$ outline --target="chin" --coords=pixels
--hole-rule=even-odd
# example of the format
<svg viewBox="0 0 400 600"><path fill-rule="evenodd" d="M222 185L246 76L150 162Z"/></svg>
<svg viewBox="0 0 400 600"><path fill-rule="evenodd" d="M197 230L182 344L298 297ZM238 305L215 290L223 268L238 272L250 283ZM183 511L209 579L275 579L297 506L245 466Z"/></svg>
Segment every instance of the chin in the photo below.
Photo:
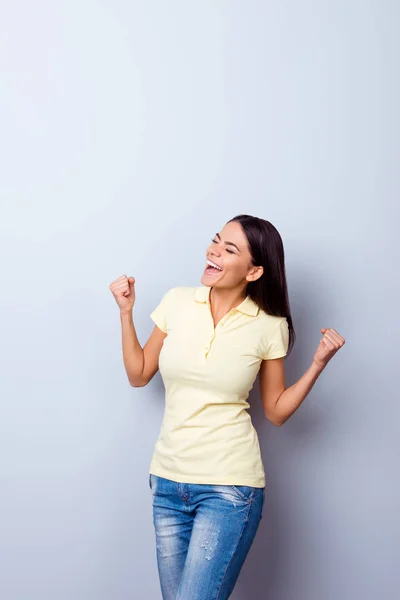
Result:
<svg viewBox="0 0 400 600"><path fill-rule="evenodd" d="M203 274L200 280L200 281L204 286L211 287L217 287L219 282L219 278L215 277L211 277L206 275L207 274Z"/></svg>

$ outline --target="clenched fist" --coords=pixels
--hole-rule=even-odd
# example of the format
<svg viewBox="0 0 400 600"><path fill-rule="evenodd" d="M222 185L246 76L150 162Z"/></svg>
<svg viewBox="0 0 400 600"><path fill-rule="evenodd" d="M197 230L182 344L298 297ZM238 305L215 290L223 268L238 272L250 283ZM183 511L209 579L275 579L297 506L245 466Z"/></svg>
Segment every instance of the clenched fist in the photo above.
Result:
<svg viewBox="0 0 400 600"><path fill-rule="evenodd" d="M114 281L113 281L109 287L119 307L121 312L130 312L134 306L135 298L135 288L134 290L135 279L132 277L127 277L126 275L122 275Z"/></svg>
<svg viewBox="0 0 400 600"><path fill-rule="evenodd" d="M314 363L323 368L324 368L329 361L336 353L345 343L345 339L335 330L332 328L322 328L320 330L323 335L313 359Z"/></svg>

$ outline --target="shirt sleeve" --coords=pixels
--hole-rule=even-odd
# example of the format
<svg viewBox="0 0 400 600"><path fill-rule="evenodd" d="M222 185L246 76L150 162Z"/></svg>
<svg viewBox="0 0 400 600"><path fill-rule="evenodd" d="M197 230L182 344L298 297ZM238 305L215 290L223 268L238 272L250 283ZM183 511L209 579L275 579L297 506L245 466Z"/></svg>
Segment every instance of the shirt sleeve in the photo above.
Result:
<svg viewBox="0 0 400 600"><path fill-rule="evenodd" d="M261 359L266 360L283 357L287 354L289 339L289 328L287 319L284 316L279 323L277 327L271 337L266 341L262 350Z"/></svg>
<svg viewBox="0 0 400 600"><path fill-rule="evenodd" d="M154 322L160 330L161 329L165 333L167 333L168 318L169 318L173 293L174 288L170 288L164 295L159 303L153 311L151 312L150 317Z"/></svg>

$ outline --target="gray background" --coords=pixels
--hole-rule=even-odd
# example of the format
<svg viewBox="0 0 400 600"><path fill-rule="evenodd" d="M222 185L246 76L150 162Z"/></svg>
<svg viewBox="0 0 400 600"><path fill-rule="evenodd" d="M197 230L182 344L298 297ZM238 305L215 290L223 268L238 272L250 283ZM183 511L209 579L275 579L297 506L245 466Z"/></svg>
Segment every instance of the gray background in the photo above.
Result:
<svg viewBox="0 0 400 600"><path fill-rule="evenodd" d="M256 385L250 397L255 425L259 433L268 480L265 514L232 599L311 600L397 600L399 584L399 416L398 370L399 362L398 212L399 172L399 7L390 0L164 2L3 0L0 8L1 242L0 597L5 600L97 600L160 599L147 472L163 413L163 388L159 374L143 389L130 388L123 368L118 309L108 285L123 273L137 277L134 315L139 338L143 345L154 326L148 316L169 286L199 284L209 240L235 213L246 212L271 220L283 236L291 305L298 338L293 354L286 361L287 385L293 384L309 366L324 327L334 327L347 339L300 408L282 428L274 428L263 417Z"/></svg>

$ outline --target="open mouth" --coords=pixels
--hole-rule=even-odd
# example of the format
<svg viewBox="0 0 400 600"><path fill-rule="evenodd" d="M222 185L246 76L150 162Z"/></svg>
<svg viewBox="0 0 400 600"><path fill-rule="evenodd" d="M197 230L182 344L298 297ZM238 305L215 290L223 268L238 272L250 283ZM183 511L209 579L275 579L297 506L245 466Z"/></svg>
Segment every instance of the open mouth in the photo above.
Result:
<svg viewBox="0 0 400 600"><path fill-rule="evenodd" d="M207 260L207 265L205 271L206 274L214 276L219 274L222 272L222 268L217 265L211 261Z"/></svg>

